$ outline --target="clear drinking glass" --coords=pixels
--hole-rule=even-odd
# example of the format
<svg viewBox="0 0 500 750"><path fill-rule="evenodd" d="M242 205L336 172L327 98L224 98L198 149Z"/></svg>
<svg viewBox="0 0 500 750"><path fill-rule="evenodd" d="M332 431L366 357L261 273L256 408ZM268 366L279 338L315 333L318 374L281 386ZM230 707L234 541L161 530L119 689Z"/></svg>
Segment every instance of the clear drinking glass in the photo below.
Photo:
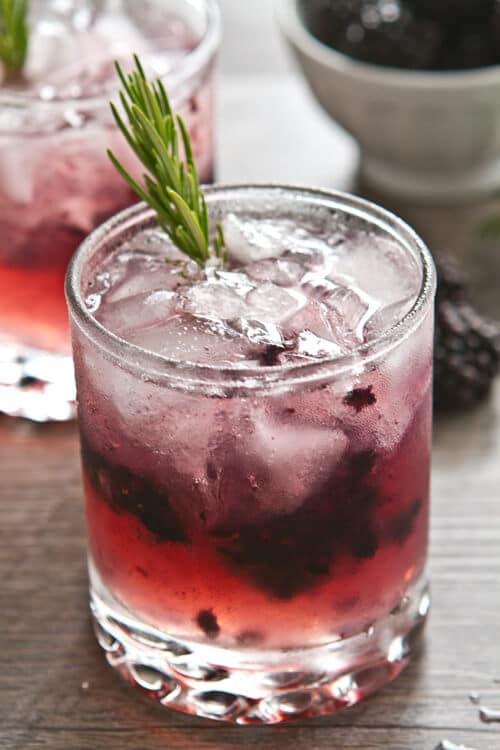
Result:
<svg viewBox="0 0 500 750"><path fill-rule="evenodd" d="M87 234L107 218L138 200L110 163L105 150L110 147L133 173L140 169L113 121L108 103L117 90L113 62L118 57L126 70L132 67L132 52L140 53L147 68L164 78L174 104L188 126L202 181L213 180L213 68L220 35L219 12L214 0L151 0L138 4L130 0L101 2L77 0L71 3L32 3L35 11L32 52L27 64L26 80L0 86L0 412L41 421L74 417L74 382L64 289L64 277L71 255ZM90 10L99 19L90 24ZM79 28L87 18L88 28Z"/></svg>
<svg viewBox="0 0 500 750"><path fill-rule="evenodd" d="M238 362L240 340L233 334L223 340L227 365L217 364L218 351L198 319L195 338L188 344L186 328L156 328L164 353L147 350L154 326L150 318L140 323L133 312L146 271L126 279L131 297L114 300L109 309L133 339L114 334L94 317L96 273L121 245L142 253L146 243L160 243L151 211L140 204L107 222L84 242L68 270L67 285L77 382L88 529L91 605L97 637L113 668L165 706L197 715L243 723L272 723L332 712L355 703L396 676L408 662L429 607L426 572L429 502L434 271L429 253L418 237L400 219L367 202L347 195L289 187L209 187L208 206L214 219L230 214L259 222L287 220L290 233L306 224L330 239L333 250L360 227L372 238L361 254L368 268L376 244L386 242L416 290L401 320L384 307L386 330L345 355L276 363L277 345L258 349L259 365ZM261 270L260 306L273 294L275 302L298 264L267 259ZM220 286L214 300L220 309L238 301ZM148 298L148 317L154 302L168 305L172 293L165 289ZM181 281L190 300L190 281L184 272ZM192 345L202 353L196 363Z"/></svg>

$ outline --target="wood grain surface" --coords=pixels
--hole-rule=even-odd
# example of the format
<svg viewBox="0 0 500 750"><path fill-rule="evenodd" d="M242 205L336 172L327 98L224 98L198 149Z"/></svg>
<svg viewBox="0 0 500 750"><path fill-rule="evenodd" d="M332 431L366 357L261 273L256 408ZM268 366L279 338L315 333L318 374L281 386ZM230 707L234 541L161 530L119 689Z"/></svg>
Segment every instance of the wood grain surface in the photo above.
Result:
<svg viewBox="0 0 500 750"><path fill-rule="evenodd" d="M468 694L479 693L487 706L500 709L500 386L493 399L472 414L438 421L435 432L430 570L433 588L433 608L420 656L398 680L362 704L337 715L283 727L238 728L182 716L145 701L107 666L91 632L87 607L84 518L79 469L77 429L74 425L35 426L0 417L0 750L137 750L236 750L245 746L280 750L433 750L444 738L477 750L500 750L500 724L482 722ZM355 178L357 151L350 139L326 120L308 95L297 74L293 72L272 27L268 0L246 3L223 0L227 36L222 61L219 124L220 177L225 180L278 179L345 187ZM475 239L476 214L486 212L485 206L440 210L404 206L400 209L415 220L431 242L451 242L475 269L477 258L467 250ZM498 274L496 248L483 249L490 266L475 274L477 298L498 314ZM272 124L276 121L288 124L277 133Z"/></svg>

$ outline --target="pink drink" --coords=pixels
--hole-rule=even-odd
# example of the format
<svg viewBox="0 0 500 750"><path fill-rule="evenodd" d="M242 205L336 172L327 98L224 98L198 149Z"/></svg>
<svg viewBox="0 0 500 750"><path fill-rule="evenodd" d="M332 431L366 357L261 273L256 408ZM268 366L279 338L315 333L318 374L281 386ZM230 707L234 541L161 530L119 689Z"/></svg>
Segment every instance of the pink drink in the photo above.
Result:
<svg viewBox="0 0 500 750"><path fill-rule="evenodd" d="M109 100L115 96L116 78L113 61L119 59L126 70L132 66L131 52L141 53L149 74L164 77L175 105L187 122L202 181L213 180L213 58L217 40L218 18L210 0L195 12L179 0L151 0L141 4L141 13L135 3L124 3L123 13L113 12L111 3L99 11L97 2L74 3L74 16L58 13L55 4L40 4L40 14L33 19L30 55L23 80L13 85L0 87L0 411L41 419L70 417L73 408L54 402L54 393L47 397L46 386L60 384L61 355L70 354L69 332L63 290L66 267L77 246L98 224L137 199L108 160L106 149L110 147L134 174L140 169L114 124L109 108ZM19 390L13 368L17 366L19 381L32 384L31 392ZM86 6L90 16L82 29L82 6ZM69 381L62 390L65 402L72 389Z"/></svg>
<svg viewBox="0 0 500 750"><path fill-rule="evenodd" d="M271 722L331 711L356 701L398 673L408 660L411 632L421 624L428 608L425 578L428 527L431 406L433 274L427 254L409 229L378 209L353 199L292 189L245 188L210 191L209 202L224 218L231 264L225 271L213 266L203 271L172 248L141 208L89 240L73 270L82 309L78 314L70 289L89 537L92 598L99 636L112 664L167 705L189 712L241 722ZM112 341L85 313L85 305L102 327L120 337ZM148 666L150 683L137 677L140 664Z"/></svg>

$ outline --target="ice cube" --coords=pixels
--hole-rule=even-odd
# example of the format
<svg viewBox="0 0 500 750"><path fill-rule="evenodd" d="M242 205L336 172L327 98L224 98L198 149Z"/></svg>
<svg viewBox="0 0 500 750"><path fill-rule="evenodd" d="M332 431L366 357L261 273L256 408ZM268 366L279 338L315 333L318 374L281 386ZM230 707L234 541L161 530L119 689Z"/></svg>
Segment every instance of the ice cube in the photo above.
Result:
<svg viewBox="0 0 500 750"><path fill-rule="evenodd" d="M36 28L45 27L45 32L62 33L73 30L79 32L87 30L92 24L103 7L103 0L32 0L30 9L31 19Z"/></svg>
<svg viewBox="0 0 500 750"><path fill-rule="evenodd" d="M303 356L318 359L337 357L344 353L343 348L334 342L317 336L310 331L306 330L300 333L295 343L294 353Z"/></svg>
<svg viewBox="0 0 500 750"><path fill-rule="evenodd" d="M307 278L312 274L324 277L328 275L331 265L331 260L328 248L321 239L315 244L309 241L310 246L308 247L304 244L303 246L287 249L282 256L282 261L288 264L294 263L300 266L303 270L303 278Z"/></svg>
<svg viewBox="0 0 500 750"><path fill-rule="evenodd" d="M253 448L260 457L268 472L268 488L260 497L261 506L273 514L291 512L297 509L312 492L315 486L329 475L340 461L348 445L348 439L342 431L337 429L323 429L310 426L260 419L252 437Z"/></svg>
<svg viewBox="0 0 500 750"><path fill-rule="evenodd" d="M130 276L126 276L120 281L114 284L107 294L107 300L110 304L120 300L129 298L161 288L162 286L168 288L168 282L170 278L166 272L162 274L161 271L157 273L145 273L144 270L141 274ZM161 283L167 281L167 283Z"/></svg>
<svg viewBox="0 0 500 750"><path fill-rule="evenodd" d="M276 415L253 412L243 425L238 440L223 435L215 441L208 463L211 475L207 483L214 495L211 504L208 521L214 527L238 526L292 513L302 505L335 468L342 457L348 445L347 437L338 429L324 429L305 424L296 425L289 421L282 422L276 419Z"/></svg>
<svg viewBox="0 0 500 750"><path fill-rule="evenodd" d="M226 243L231 260L245 265L258 260L269 258L279 257L285 249L284 240L284 232L282 224L265 220L247 220L239 219L234 213L230 213L223 219L223 226Z"/></svg>
<svg viewBox="0 0 500 750"><path fill-rule="evenodd" d="M246 273L250 278L259 282L271 282L277 285L286 287L299 285L307 271L301 264L294 260L288 259L280 258L278 259L266 259L255 262L246 267Z"/></svg>
<svg viewBox="0 0 500 750"><path fill-rule="evenodd" d="M296 314L288 318L283 324L283 331L285 338L296 343L296 348L300 342L302 346L302 352L305 353L304 347L307 347L307 341L309 338L311 345L311 352L315 347L315 340L322 339L327 347L327 342L334 344L340 344L336 339L328 318L327 312L327 308L318 301L310 298L306 305L301 308ZM315 356L312 353L305 356Z"/></svg>
<svg viewBox="0 0 500 750"><path fill-rule="evenodd" d="M249 292L246 299L249 310L249 315L258 319L271 323L278 323L286 320L297 313L308 302L306 297L301 291L290 289L286 289L271 283L265 283Z"/></svg>
<svg viewBox="0 0 500 750"><path fill-rule="evenodd" d="M365 338L365 328L367 324L380 307L380 302L361 290L339 286L337 288L325 295L322 299L323 303L329 310L328 316L331 325L337 336L350 348L363 342Z"/></svg>
<svg viewBox="0 0 500 750"><path fill-rule="evenodd" d="M54 81L57 92L69 96L74 93L78 96L82 92L75 92L70 88L80 74L93 64L95 58L103 54L102 49L106 50L108 59L113 60L113 55L109 50L109 46L102 43L102 39L93 39L94 35L87 33L99 16L103 0L33 0L30 4L30 24L31 30L29 52L24 70L27 80L42 81L51 87ZM68 83L65 91L59 88L57 81Z"/></svg>
<svg viewBox="0 0 500 750"><path fill-rule="evenodd" d="M142 331L130 331L126 337L131 342L174 360L193 363L226 366L236 366L252 359L252 344L241 336L226 322L213 319L203 319L183 311Z"/></svg>
<svg viewBox="0 0 500 750"><path fill-rule="evenodd" d="M330 274L330 279L342 283L342 279L350 278L353 285L383 305L387 306L410 295L417 295L421 281L421 275L415 260L392 238L385 236L379 236L374 233L360 232L350 240L338 248L333 269Z"/></svg>
<svg viewBox="0 0 500 750"><path fill-rule="evenodd" d="M221 270L221 268L216 268L214 272L214 278L222 282L232 289L239 295L243 297L255 286L252 281L245 272L232 270L230 271Z"/></svg>
<svg viewBox="0 0 500 750"><path fill-rule="evenodd" d="M97 129L92 133L73 130L65 123L62 130L58 130L59 124L50 117L47 122L47 132L42 131L36 138L24 138L22 143L13 141L9 149L0 146L0 182L8 200L13 202L19 211L28 203L32 204L32 210L23 214L22 223L25 228L30 226L34 228L43 224L71 226L87 235L103 218L111 215L131 201L131 191L102 157L107 137ZM18 125L21 132L28 132L39 124L31 122ZM43 160L46 153L51 153L51 169L47 170Z"/></svg>
<svg viewBox="0 0 500 750"><path fill-rule="evenodd" d="M411 294L388 305L383 306L371 317L366 326L366 338L369 340L382 335L388 331L395 325L402 320L411 309L415 301L415 295Z"/></svg>
<svg viewBox="0 0 500 750"><path fill-rule="evenodd" d="M143 329L163 323L175 315L177 298L175 294L167 290L158 290L153 292L149 291L138 294L131 297L124 297L114 302L110 302L105 305L101 305L97 312L96 317L102 325L114 333L130 340L129 334L133 332L134 343L140 343L134 338L142 335Z"/></svg>
<svg viewBox="0 0 500 750"><path fill-rule="evenodd" d="M376 428L379 442L385 447L392 447L400 440L414 416L416 407L431 387L431 365L434 340L432 326L424 324L385 357L378 374L378 383L374 381L374 387L378 389L380 396L376 405L380 410L380 419Z"/></svg>
<svg viewBox="0 0 500 750"><path fill-rule="evenodd" d="M157 290L168 290L172 292L187 284L192 270L189 266L189 262L183 263L173 266L160 259L145 255L141 255L137 253L121 265L121 280L115 282L109 290L107 299L113 302L142 293Z"/></svg>
<svg viewBox="0 0 500 750"><path fill-rule="evenodd" d="M192 314L202 317L223 320L228 320L244 316L246 312L246 308L245 299L240 296L235 289L228 286L222 281L217 281L209 280L209 281L199 284L190 288L184 295L184 308Z"/></svg>
<svg viewBox="0 0 500 750"><path fill-rule="evenodd" d="M283 347L283 340L282 335L278 327L273 323L267 323L257 320L241 318L232 322L232 327L239 332L252 343Z"/></svg>
<svg viewBox="0 0 500 750"><path fill-rule="evenodd" d="M245 265L271 258L282 258L299 265L308 270L322 266L328 261L331 253L331 248L328 244L327 237L319 236L313 227L299 226L297 222L281 217L277 219L246 219L239 218L234 214L228 214L223 221L223 226L230 259Z"/></svg>

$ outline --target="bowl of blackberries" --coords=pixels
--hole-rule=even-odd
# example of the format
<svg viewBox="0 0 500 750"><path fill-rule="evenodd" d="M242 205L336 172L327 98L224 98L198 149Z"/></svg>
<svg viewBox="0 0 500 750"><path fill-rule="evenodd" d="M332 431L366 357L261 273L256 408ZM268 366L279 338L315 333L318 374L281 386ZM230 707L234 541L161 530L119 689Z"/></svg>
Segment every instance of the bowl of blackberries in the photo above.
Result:
<svg viewBox="0 0 500 750"><path fill-rule="evenodd" d="M318 101L329 114L359 141L361 152L361 173L366 182L387 192L431 202L472 198L499 189L500 182L500 0L276 0L279 22Z"/></svg>

